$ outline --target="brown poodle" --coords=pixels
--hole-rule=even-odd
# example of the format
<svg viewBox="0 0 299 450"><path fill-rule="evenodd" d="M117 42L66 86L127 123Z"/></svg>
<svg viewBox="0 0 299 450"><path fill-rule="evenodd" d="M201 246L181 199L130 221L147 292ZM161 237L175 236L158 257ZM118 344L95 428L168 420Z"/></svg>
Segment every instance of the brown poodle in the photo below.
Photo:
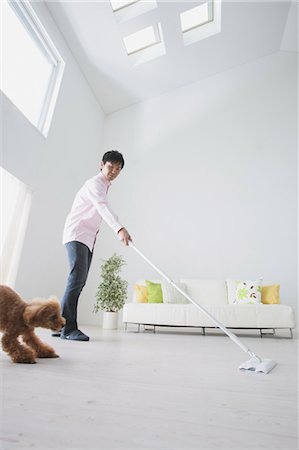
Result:
<svg viewBox="0 0 299 450"><path fill-rule="evenodd" d="M55 299L41 300L33 300L30 304L23 301L17 293L8 286L0 285L0 330L4 332L2 338L2 347L4 351L8 353L14 363L36 363L35 358L53 358L58 357L54 349L40 340L36 335L34 331L34 327L42 327L54 330L59 330L65 325L65 320L61 315L59 302ZM18 337L22 335L23 343L19 342Z"/></svg>

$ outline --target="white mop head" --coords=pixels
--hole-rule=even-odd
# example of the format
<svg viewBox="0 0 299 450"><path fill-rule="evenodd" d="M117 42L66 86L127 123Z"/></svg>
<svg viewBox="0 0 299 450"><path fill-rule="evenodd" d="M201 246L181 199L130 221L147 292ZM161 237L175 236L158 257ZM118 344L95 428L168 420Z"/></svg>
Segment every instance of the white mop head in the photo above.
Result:
<svg viewBox="0 0 299 450"><path fill-rule="evenodd" d="M265 374L269 373L277 364L274 360L268 359L262 359L258 357L255 356L250 359L239 366L239 369L244 370L248 370L257 372L261 372Z"/></svg>

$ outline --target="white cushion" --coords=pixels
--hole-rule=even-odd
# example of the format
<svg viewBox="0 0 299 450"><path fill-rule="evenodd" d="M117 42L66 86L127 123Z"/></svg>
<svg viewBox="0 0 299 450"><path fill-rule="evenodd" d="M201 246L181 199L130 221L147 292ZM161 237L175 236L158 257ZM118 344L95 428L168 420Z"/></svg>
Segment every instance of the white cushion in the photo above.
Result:
<svg viewBox="0 0 299 450"><path fill-rule="evenodd" d="M181 293L171 284L166 281L162 281L163 297L163 302L165 303L180 304L186 304L190 303L188 299ZM187 289L186 285L179 280L172 281L178 288L187 293Z"/></svg>
<svg viewBox="0 0 299 450"><path fill-rule="evenodd" d="M187 292L192 299L196 302L203 305L209 304L214 305L224 305L228 303L226 285L224 280L214 280L206 279L208 280L190 279L180 279L186 286Z"/></svg>

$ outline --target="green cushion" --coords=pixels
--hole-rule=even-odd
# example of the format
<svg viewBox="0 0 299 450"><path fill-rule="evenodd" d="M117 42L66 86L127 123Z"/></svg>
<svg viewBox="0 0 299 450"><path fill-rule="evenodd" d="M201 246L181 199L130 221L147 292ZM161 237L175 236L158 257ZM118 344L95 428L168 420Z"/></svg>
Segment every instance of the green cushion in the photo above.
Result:
<svg viewBox="0 0 299 450"><path fill-rule="evenodd" d="M162 288L161 284L152 282L147 280L145 280L146 285L148 292L148 303L163 303L163 297Z"/></svg>

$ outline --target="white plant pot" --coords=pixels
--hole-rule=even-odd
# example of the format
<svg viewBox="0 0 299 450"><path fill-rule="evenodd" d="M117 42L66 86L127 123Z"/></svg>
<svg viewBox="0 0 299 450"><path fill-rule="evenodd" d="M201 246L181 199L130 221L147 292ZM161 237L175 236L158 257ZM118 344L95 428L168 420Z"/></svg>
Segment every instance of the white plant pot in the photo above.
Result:
<svg viewBox="0 0 299 450"><path fill-rule="evenodd" d="M118 327L118 312L104 312L103 315L103 326L102 324L103 329L117 329Z"/></svg>

